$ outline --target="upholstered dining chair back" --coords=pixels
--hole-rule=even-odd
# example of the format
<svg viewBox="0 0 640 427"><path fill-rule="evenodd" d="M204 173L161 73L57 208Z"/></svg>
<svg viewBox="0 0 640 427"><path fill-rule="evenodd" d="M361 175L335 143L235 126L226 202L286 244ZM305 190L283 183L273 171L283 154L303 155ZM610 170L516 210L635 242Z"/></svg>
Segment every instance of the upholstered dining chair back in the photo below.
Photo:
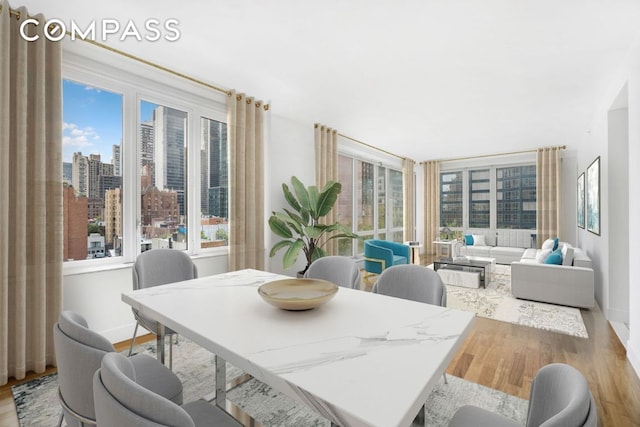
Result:
<svg viewBox="0 0 640 427"><path fill-rule="evenodd" d="M154 249L141 253L137 258L132 269L133 281L133 289L136 290L193 279L198 277L197 268L189 256L184 252L172 249ZM137 310L133 308L132 309L137 322L134 331L129 352L130 356L132 353L139 324L154 334L157 332L157 322L149 317L144 315ZM175 332L167 328L165 333L172 336ZM170 367L172 364L172 347L170 347Z"/></svg>
<svg viewBox="0 0 640 427"><path fill-rule="evenodd" d="M381 294L440 306L446 306L447 298L446 288L438 274L427 267L411 264L393 266L383 271L376 282L373 287L372 292Z"/></svg>
<svg viewBox="0 0 640 427"><path fill-rule="evenodd" d="M556 363L542 367L538 372L532 382L526 426L531 427L596 427L598 421L597 408L586 379L581 372L567 364ZM466 405L458 409L449 423L449 427L521 426L514 421L492 412L470 405Z"/></svg>
<svg viewBox="0 0 640 427"><path fill-rule="evenodd" d="M304 277L326 280L341 286L356 289L360 289L361 285L361 278L360 271L355 261L351 258L343 256L327 256L318 259L311 264Z"/></svg>
<svg viewBox="0 0 640 427"><path fill-rule="evenodd" d="M178 405L154 393L137 383L135 370L133 365L129 359L118 353L110 353L102 359L101 368L92 376L96 416L99 427L140 426L156 427L161 426L192 427L195 425L188 413Z"/></svg>
<svg viewBox="0 0 640 427"><path fill-rule="evenodd" d="M542 367L537 373L531 386L530 399L527 421L527 427L539 426L544 427L580 427L584 426L593 427L597 426L597 409L587 381L580 371L567 364L556 363Z"/></svg>
<svg viewBox="0 0 640 427"><path fill-rule="evenodd" d="M99 427L114 427L127 426L150 427L172 426L179 427L239 427L243 425L222 409L203 400L193 401L182 406L151 391L140 382L136 364L131 363L129 359L118 353L110 353L103 358L100 369L93 375L94 402L96 410L96 419Z"/></svg>
<svg viewBox="0 0 640 427"><path fill-rule="evenodd" d="M100 367L101 361L105 354L115 351L113 345L101 335L89 329L86 320L78 314L68 311L63 311L60 315L53 332L57 366L59 389L59 398L62 405L65 419L69 425L71 420L76 420L80 423L86 423L91 424L95 418L92 389L92 380L94 372Z"/></svg>

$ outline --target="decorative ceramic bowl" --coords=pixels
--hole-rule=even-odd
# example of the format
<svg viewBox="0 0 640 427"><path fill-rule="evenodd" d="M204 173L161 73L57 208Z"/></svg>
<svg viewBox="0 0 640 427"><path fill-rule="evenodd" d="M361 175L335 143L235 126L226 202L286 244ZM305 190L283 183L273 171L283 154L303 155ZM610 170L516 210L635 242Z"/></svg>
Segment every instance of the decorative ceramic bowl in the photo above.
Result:
<svg viewBox="0 0 640 427"><path fill-rule="evenodd" d="M338 292L338 286L331 282L318 279L292 278L273 281L263 284L258 288L258 292L262 298L270 304L281 309L297 311L313 309L329 301Z"/></svg>

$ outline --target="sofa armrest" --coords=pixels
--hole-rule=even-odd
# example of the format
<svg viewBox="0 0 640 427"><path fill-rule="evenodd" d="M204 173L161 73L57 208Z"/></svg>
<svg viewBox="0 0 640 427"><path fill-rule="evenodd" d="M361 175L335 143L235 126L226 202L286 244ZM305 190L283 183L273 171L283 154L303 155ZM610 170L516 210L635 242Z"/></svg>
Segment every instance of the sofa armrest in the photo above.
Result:
<svg viewBox="0 0 640 427"><path fill-rule="evenodd" d="M511 267L511 280L512 294L517 298L551 303L577 307L590 308L594 307L594 271L590 268L522 262L512 262Z"/></svg>

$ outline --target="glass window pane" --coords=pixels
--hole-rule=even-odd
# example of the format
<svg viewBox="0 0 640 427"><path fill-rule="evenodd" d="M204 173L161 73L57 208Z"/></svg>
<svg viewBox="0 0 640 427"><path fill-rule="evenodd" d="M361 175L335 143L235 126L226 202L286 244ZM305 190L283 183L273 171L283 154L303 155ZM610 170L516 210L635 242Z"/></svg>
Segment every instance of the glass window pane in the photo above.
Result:
<svg viewBox="0 0 640 427"><path fill-rule="evenodd" d="M123 109L123 96L97 87L63 79L63 170L64 260L67 261L97 258L122 255L122 179L120 154L123 135L122 125Z"/></svg>
<svg viewBox="0 0 640 427"><path fill-rule="evenodd" d="M353 231L353 195L353 159L347 156L339 155L338 160L338 171L339 181L342 185L341 193L338 197L338 222ZM339 239L338 246L338 254L344 256L353 256L353 243L352 239Z"/></svg>
<svg viewBox="0 0 640 427"><path fill-rule="evenodd" d="M463 216L463 198L462 200L463 191L462 170L455 172L445 172L440 174L440 227L455 227L462 226Z"/></svg>
<svg viewBox="0 0 640 427"><path fill-rule="evenodd" d="M490 228L490 204L487 202L490 198L490 169L476 170L469 171L469 226L473 228Z"/></svg>
<svg viewBox="0 0 640 427"><path fill-rule="evenodd" d="M370 163L361 161L357 161L356 168L357 204L358 231L366 231L373 230L374 225L373 222L374 184L374 165Z"/></svg>
<svg viewBox="0 0 640 427"><path fill-rule="evenodd" d="M186 173L187 113L179 110L145 101L140 102L140 137L139 141L141 186L141 250L163 248L187 249L187 228Z"/></svg>
<svg viewBox="0 0 640 427"><path fill-rule="evenodd" d="M524 229L536 229L536 170L535 165L527 165L525 166L520 166L500 168L496 169L497 185L497 228Z"/></svg>
<svg viewBox="0 0 640 427"><path fill-rule="evenodd" d="M200 248L207 248L223 246L228 246L229 231L228 216L228 162L227 139L227 124L203 117L201 121L200 160L200 206L201 210L200 231Z"/></svg>
<svg viewBox="0 0 640 427"><path fill-rule="evenodd" d="M400 171L389 169L390 189L391 194L387 202L389 206L387 207L391 210L392 218L392 228L403 227L404 223L403 206L403 189L402 172Z"/></svg>
<svg viewBox="0 0 640 427"><path fill-rule="evenodd" d="M386 227L386 187L386 168L378 165L378 183L377 187L378 195L377 193L378 205L378 229L385 229Z"/></svg>

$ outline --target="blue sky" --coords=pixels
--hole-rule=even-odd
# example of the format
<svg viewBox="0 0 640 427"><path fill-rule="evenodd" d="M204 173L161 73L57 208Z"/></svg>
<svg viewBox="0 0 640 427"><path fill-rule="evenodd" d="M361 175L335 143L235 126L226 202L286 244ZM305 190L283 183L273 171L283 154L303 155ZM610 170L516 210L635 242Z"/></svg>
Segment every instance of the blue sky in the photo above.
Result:
<svg viewBox="0 0 640 427"><path fill-rule="evenodd" d="M101 155L102 162L109 164L112 160L112 146L121 144L123 135L122 124L123 118L122 95L117 93L63 79L63 162L71 162L73 153L80 151L84 156L96 153ZM143 121L150 120L152 111L157 105L142 101L141 108L141 117Z"/></svg>

